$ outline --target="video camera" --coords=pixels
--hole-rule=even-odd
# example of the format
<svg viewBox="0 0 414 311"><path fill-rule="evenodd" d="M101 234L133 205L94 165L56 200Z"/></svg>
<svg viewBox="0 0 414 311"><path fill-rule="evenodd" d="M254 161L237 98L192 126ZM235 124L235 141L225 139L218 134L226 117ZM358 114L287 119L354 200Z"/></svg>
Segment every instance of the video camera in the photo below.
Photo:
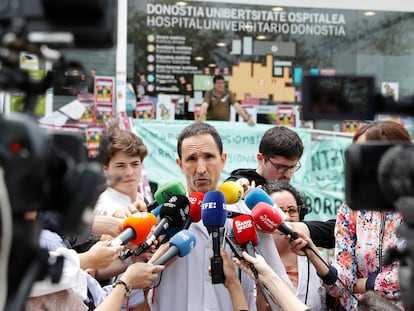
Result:
<svg viewBox="0 0 414 311"><path fill-rule="evenodd" d="M34 219L33 213L51 212L58 220L55 224L58 231L65 234L76 234L91 220L93 209L99 194L99 186L103 185L105 179L100 164L87 158L87 152L81 134L46 131L39 127L33 113L36 97L50 88L66 82L65 73L68 67L82 65L65 61L58 48L93 48L97 49L112 47L115 41L116 0L5 0L0 7L0 90L6 91L17 90L25 95L25 113L13 113L7 116L0 115L0 182L1 239L0 275L7 276L7 284L2 284L0 291L0 309L9 310L23 310L25 301L34 281L50 276L53 282L59 282L64 260L59 256L53 264L48 251L39 248L39 237L44 222ZM19 68L20 52L36 54L40 60L52 62L53 68L42 81L32 81L27 72Z"/></svg>
<svg viewBox="0 0 414 311"><path fill-rule="evenodd" d="M404 250L392 248L388 251L384 264L388 265L398 258L400 262L399 281L402 297L406 310L414 310L414 299L412 295L414 287L414 268L413 264L414 254L414 144L407 143L369 141L369 142L350 145L345 152L345 195L348 205L355 210L392 211L399 211L403 217L404 223L398 228L398 232L406 241L406 246ZM410 98L397 102L393 98L380 95L375 93L375 80L372 76L305 76L302 84L303 108L303 119L332 120L373 120L375 114L384 113L414 115L414 101Z"/></svg>

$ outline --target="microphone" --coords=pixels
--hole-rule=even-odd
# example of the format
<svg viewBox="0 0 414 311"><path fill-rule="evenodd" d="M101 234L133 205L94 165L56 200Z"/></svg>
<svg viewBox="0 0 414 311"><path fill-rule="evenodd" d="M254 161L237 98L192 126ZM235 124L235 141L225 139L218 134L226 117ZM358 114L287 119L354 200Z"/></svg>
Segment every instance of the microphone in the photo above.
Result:
<svg viewBox="0 0 414 311"><path fill-rule="evenodd" d="M204 198L204 193L200 192L192 192L194 193L190 194L188 198L190 203L190 210L187 218L183 226L183 229L188 229L193 222L197 222L201 220L201 208L202 202Z"/></svg>
<svg viewBox="0 0 414 311"><path fill-rule="evenodd" d="M135 252L138 256L148 249L160 234L165 230L171 227L178 227L183 225L186 220L190 208L188 198L184 195L177 194L172 196L168 200L167 202L163 203L159 215L161 219L154 229L152 233L148 236L145 242L141 244L136 252Z"/></svg>
<svg viewBox="0 0 414 311"><path fill-rule="evenodd" d="M122 232L110 242L109 246L113 247L128 244L126 243L130 242L137 245L142 243L148 235L151 229L157 222L156 217L150 213L144 212L139 212L131 215L127 217L124 221L122 225Z"/></svg>
<svg viewBox="0 0 414 311"><path fill-rule="evenodd" d="M183 257L189 254L191 250L195 247L196 243L196 239L194 235L189 230L183 229L174 235L171 239L169 243L169 248L165 254L164 254L158 259L154 263L154 265L164 265L171 259L176 256Z"/></svg>
<svg viewBox="0 0 414 311"><path fill-rule="evenodd" d="M244 248L249 255L255 257L256 251L255 253L255 248L258 244L258 237L252 217L249 215L241 215L234 218L233 223L233 233L236 240L238 244ZM258 278L258 273L253 264L249 264L250 267L256 279Z"/></svg>
<svg viewBox="0 0 414 311"><path fill-rule="evenodd" d="M280 208L273 201L270 197L263 189L259 188L254 188L246 195L245 200L244 200L247 207L251 210L260 202L263 202L268 204L272 206L280 215L283 222L286 218L286 216Z"/></svg>
<svg viewBox="0 0 414 311"><path fill-rule="evenodd" d="M223 260L220 253L220 227L223 227L225 225L227 214L225 207L225 199L223 193L219 191L210 191L205 194L202 204L202 210L201 212L203 224L205 225L207 229L212 235L213 252L213 256L210 261L211 268L212 284L224 283Z"/></svg>
<svg viewBox="0 0 414 311"><path fill-rule="evenodd" d="M292 241L298 238L297 234L292 231L283 221L281 216L272 206L268 204L263 202L258 202L251 212L251 215L256 224L264 231L271 233L273 233L278 230L286 235L290 235Z"/></svg>
<svg viewBox="0 0 414 311"><path fill-rule="evenodd" d="M167 201L171 197L178 194L182 195L186 195L186 190L182 183L179 181L173 181L164 185L157 189L157 190L154 194L154 201L150 203L147 207L148 211L152 211L155 216L158 216L161 208L161 205Z"/></svg>
<svg viewBox="0 0 414 311"><path fill-rule="evenodd" d="M234 181L226 181L219 186L218 190L222 192L223 193L225 198L226 204L234 204L238 202L243 196L244 194L244 190L242 186L238 183Z"/></svg>

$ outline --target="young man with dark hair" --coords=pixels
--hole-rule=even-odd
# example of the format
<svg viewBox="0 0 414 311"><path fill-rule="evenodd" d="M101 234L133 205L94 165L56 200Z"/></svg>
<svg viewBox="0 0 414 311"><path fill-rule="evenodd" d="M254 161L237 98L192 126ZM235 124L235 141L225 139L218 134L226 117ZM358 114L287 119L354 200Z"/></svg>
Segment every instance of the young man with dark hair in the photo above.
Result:
<svg viewBox="0 0 414 311"><path fill-rule="evenodd" d="M262 186L268 181L281 179L290 180L295 172L301 168L300 159L303 153L304 147L299 135L294 131L287 127L281 126L274 126L266 131L261 140L259 147L259 151L257 155L258 165L257 169L237 169L232 172L227 180L231 180L239 182L244 188ZM295 224L296 228L308 234L318 247L331 248L335 247L334 234L335 219L324 222L320 221L305 221Z"/></svg>

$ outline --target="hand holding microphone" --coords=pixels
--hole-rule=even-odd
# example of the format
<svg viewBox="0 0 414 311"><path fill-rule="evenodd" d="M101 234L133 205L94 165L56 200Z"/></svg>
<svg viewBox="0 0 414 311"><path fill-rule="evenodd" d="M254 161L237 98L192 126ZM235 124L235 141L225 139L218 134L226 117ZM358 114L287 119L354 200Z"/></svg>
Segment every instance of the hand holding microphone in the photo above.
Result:
<svg viewBox="0 0 414 311"><path fill-rule="evenodd" d="M227 212L225 208L225 199L223 193L219 191L210 191L206 193L202 203L202 219L203 223L212 236L213 251L213 255L210 261L211 270L212 284L217 284L224 283L223 261L220 252L220 228L224 226L226 221L227 216Z"/></svg>

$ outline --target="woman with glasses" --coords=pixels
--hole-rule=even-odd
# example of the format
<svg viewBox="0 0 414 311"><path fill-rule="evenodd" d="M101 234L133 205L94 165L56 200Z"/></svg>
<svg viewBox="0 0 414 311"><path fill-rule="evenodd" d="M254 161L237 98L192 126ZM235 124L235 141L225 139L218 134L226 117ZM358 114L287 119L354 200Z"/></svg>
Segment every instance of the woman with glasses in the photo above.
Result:
<svg viewBox="0 0 414 311"><path fill-rule="evenodd" d="M274 235L274 241L281 259L295 291L295 295L299 299L313 310L326 310L325 303L324 304L326 292L314 266L310 264L307 257L297 255L291 251L289 243L285 238L285 235L277 231ZM263 189L267 192L273 201L286 215L286 222L294 227L293 222L298 222L303 220L308 211L307 207L304 206L304 196L286 180L272 180L263 185Z"/></svg>

